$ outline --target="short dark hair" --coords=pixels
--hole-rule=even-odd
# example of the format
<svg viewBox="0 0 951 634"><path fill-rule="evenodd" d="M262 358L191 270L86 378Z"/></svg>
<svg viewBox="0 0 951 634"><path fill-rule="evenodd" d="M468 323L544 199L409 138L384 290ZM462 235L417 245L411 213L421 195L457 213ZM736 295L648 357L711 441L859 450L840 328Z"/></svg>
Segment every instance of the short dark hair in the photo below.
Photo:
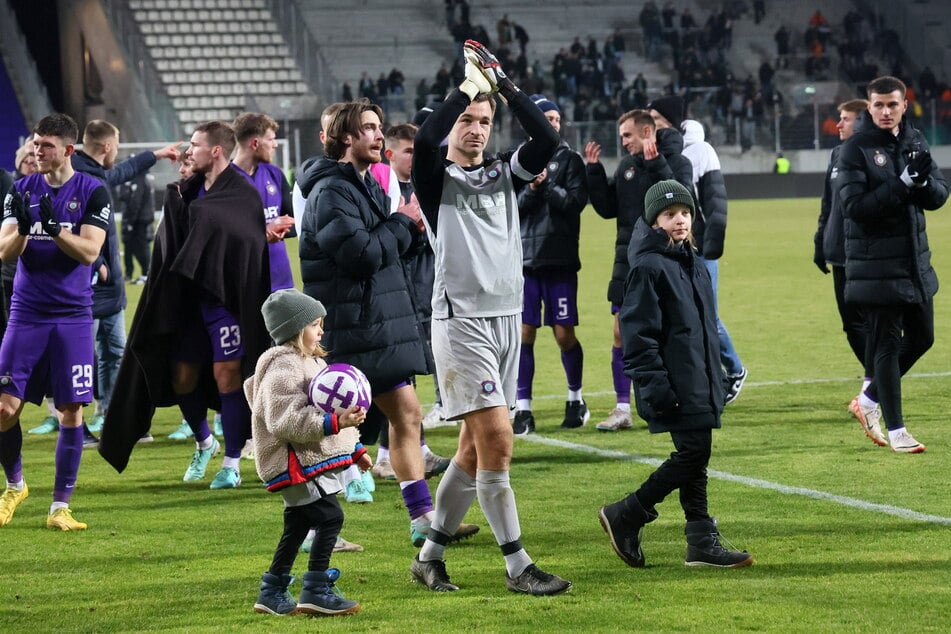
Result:
<svg viewBox="0 0 951 634"><path fill-rule="evenodd" d="M42 118L33 129L34 135L41 136L53 136L61 138L65 145L75 144L79 136L79 131L77 123L70 116L60 113L55 113Z"/></svg>
<svg viewBox="0 0 951 634"><path fill-rule="evenodd" d="M837 106L837 111L845 111L853 114L857 114L868 109L868 101L864 99L852 99L842 103Z"/></svg>
<svg viewBox="0 0 951 634"><path fill-rule="evenodd" d="M656 129L656 126L653 118L648 110L640 109L634 109L626 112L620 116L616 124L620 127L625 122L629 120L633 120L635 126L639 128L644 126L648 126L652 129Z"/></svg>
<svg viewBox="0 0 951 634"><path fill-rule="evenodd" d="M345 135L359 136L362 125L362 114L367 111L376 113L381 123L383 122L383 113L381 107L364 98L342 103L340 108L333 118L325 133L324 152L330 159L339 160L344 156L348 146L344 142Z"/></svg>
<svg viewBox="0 0 951 634"><path fill-rule="evenodd" d="M195 128L194 132L201 132L207 135L210 146L221 146L227 156L230 156L234 149L236 144L234 130L227 122L221 121L210 121L199 124Z"/></svg>
<svg viewBox="0 0 951 634"><path fill-rule="evenodd" d="M878 94L888 94L895 91L900 91L902 98L906 97L906 85L898 78L891 76L882 76L870 81L867 87L867 93L870 99L873 93Z"/></svg>
<svg viewBox="0 0 951 634"><path fill-rule="evenodd" d="M390 127L386 132L385 137L387 145L389 145L401 141L413 141L418 130L418 126L411 123L402 123Z"/></svg>
<svg viewBox="0 0 951 634"><path fill-rule="evenodd" d="M243 144L255 137L261 137L269 130L277 131L279 126L275 119L266 114L245 112L239 115L234 121L232 125L237 143Z"/></svg>

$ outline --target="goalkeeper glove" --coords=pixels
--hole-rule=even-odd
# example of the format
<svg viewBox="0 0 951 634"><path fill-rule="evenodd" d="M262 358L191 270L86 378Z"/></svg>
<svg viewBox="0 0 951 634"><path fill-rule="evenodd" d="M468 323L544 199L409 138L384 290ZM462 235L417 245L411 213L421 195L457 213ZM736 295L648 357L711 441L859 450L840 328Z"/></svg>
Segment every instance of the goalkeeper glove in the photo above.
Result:
<svg viewBox="0 0 951 634"><path fill-rule="evenodd" d="M465 78L459 87L460 91L468 95L472 102L480 94L492 94L496 90L483 73L479 66L478 58L467 51L464 53L465 61Z"/></svg>
<svg viewBox="0 0 951 634"><path fill-rule="evenodd" d="M477 67L493 88L492 92L498 91L502 98L506 103L520 91L504 72L499 61L496 56L480 43L474 40L466 40L464 47L464 54L467 60Z"/></svg>

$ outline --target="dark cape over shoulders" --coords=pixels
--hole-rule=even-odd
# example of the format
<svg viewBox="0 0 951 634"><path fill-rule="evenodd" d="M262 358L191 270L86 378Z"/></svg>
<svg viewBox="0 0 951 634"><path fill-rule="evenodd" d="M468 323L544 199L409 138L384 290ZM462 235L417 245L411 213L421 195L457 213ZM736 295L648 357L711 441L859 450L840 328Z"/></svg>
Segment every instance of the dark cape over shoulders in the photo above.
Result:
<svg viewBox="0 0 951 634"><path fill-rule="evenodd" d="M264 217L258 192L229 166L202 198L196 197L203 183L202 174L167 186L163 219L158 229L147 281L137 307L100 440L99 453L120 472L124 470L137 440L148 431L156 408L178 405L171 381L175 360L171 354L186 325L201 320L199 302L201 297L215 297L236 317L241 328L245 355L242 361L242 376L247 377L253 374L257 359L271 343L260 310L270 291L270 274ZM202 366L199 387L209 408L221 408L210 360Z"/></svg>

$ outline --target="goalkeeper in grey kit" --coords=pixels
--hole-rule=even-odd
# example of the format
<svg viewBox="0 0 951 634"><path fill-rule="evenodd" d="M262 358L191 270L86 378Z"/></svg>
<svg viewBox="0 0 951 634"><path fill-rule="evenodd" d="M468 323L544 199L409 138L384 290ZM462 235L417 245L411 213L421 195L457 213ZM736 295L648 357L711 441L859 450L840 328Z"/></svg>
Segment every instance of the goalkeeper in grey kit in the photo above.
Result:
<svg viewBox="0 0 951 634"><path fill-rule="evenodd" d="M432 345L447 419L462 420L457 450L437 489L433 522L427 538L410 570L415 580L435 591L455 591L443 562L444 549L476 497L505 559L507 589L536 596L559 594L571 589L571 582L537 568L522 545L519 518L508 476L514 440L508 412L515 406L522 299L522 254L515 184L530 182L546 167L560 139L537 106L506 77L494 55L472 39L465 44L465 80L425 122L416 135L412 175L425 224L436 258L433 300ZM532 138L515 150L491 158L484 154L493 123L496 91ZM449 135L445 161L440 150L440 142Z"/></svg>

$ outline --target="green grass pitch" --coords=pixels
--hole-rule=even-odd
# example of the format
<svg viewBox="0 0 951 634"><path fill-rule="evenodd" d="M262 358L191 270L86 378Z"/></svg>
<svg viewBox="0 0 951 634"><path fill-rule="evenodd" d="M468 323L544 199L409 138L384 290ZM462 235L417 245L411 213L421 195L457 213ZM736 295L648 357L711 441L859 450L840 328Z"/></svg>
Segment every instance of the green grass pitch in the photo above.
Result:
<svg viewBox="0 0 951 634"><path fill-rule="evenodd" d="M565 597L535 598L506 592L500 554L477 505L466 518L484 528L474 539L447 550L448 569L460 592L439 595L410 582L408 568L415 553L396 484L378 483L374 504L346 507L345 538L365 545L365 552L334 555L332 564L342 569L341 589L362 604L362 612L343 621L269 617L252 613L260 576L267 567L281 531L281 500L260 487L251 462L243 461L244 485L232 491L209 491L207 483L181 482L194 445L166 439L180 421L177 410L160 410L153 423L154 443L137 447L127 471L119 475L93 451L86 451L72 505L87 532L59 534L43 528L52 490L54 436L24 435L24 472L32 493L0 535L0 629L6 632L123 632L152 630L208 632L314 631L316 627L358 632L765 631L799 632L946 631L951 597L951 495L948 491L951 395L951 296L943 289L935 299L937 342L902 383L907 427L929 450L920 456L899 455L873 445L846 412L847 402L858 392L861 369L849 351L835 308L830 277L821 275L811 261L818 199L731 201L727 245L720 269L719 308L751 376L739 399L724 412L723 428L715 433L709 490L711 510L728 539L756 556L755 566L738 570L687 569L684 565L683 517L675 495L659 506L660 518L644 530L645 569L629 569L613 553L597 520L597 508L633 490L672 449L668 435L651 436L639 421L631 431L601 435L592 428L614 406L609 364L613 324L605 294L613 256L614 223L584 212L579 336L586 354L584 390L594 416L586 428L559 430L566 390L559 354L548 330L539 331L534 405L539 429L535 438L516 440L512 472L525 546L542 567L572 580L575 587ZM951 284L951 217L946 210L929 214L929 235L939 279ZM433 449L448 456L454 448L455 429L443 428L426 434ZM30 404L24 411L23 428L35 426L46 413ZM432 383L423 378L418 389L424 405L432 402ZM141 287L130 286L129 320ZM294 569L299 576L307 566L303 554Z"/></svg>

